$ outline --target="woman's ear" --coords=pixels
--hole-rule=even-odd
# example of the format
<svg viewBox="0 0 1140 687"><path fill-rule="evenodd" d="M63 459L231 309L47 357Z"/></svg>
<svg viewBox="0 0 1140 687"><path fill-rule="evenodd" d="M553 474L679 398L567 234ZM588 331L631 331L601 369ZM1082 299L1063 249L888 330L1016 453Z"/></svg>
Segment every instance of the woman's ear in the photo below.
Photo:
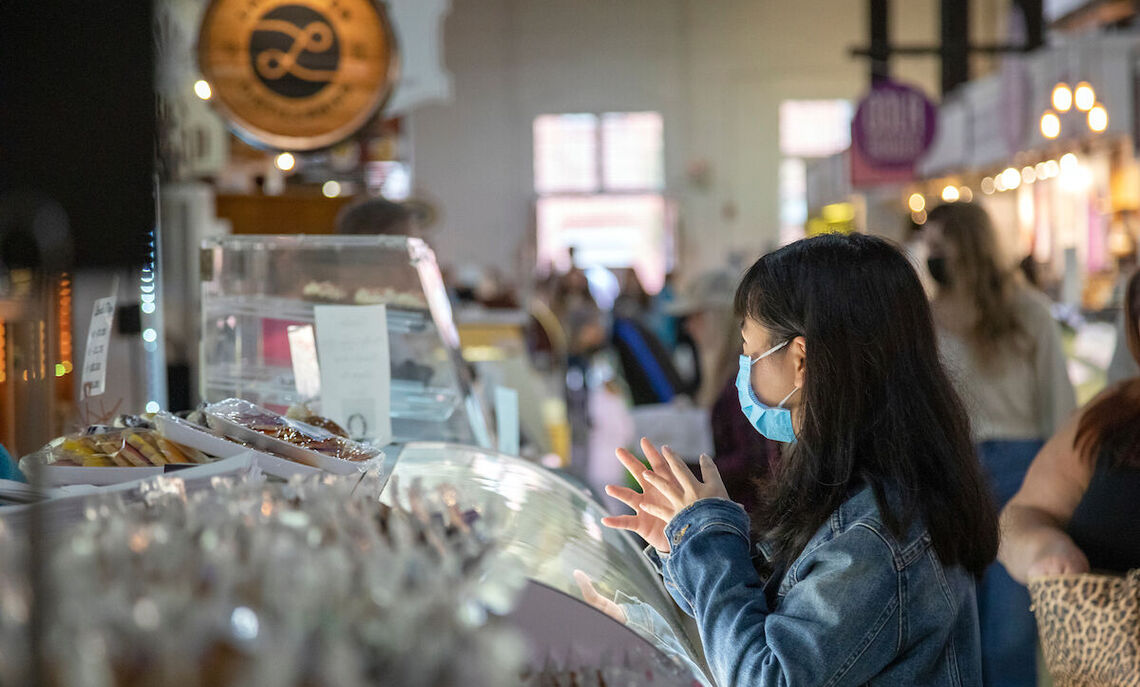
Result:
<svg viewBox="0 0 1140 687"><path fill-rule="evenodd" d="M796 387L803 389L806 373L806 339L802 336L797 336L792 341L790 345L794 374L795 378L794 383Z"/></svg>

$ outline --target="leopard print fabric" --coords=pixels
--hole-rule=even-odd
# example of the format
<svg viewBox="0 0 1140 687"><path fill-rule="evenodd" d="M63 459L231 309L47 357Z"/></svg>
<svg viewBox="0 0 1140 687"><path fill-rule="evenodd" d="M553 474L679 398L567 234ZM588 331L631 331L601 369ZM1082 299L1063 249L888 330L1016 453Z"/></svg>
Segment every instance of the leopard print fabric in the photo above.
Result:
<svg viewBox="0 0 1140 687"><path fill-rule="evenodd" d="M1030 581L1029 586L1045 661L1056 687L1140 687L1140 568L1123 577L1095 574L1061 575L1038 578Z"/></svg>

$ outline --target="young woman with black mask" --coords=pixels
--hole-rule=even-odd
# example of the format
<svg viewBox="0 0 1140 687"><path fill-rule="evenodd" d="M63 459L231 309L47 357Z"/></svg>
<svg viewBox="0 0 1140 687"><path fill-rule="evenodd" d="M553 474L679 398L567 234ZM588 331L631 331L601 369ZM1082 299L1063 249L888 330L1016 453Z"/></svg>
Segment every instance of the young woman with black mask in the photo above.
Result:
<svg viewBox="0 0 1140 687"><path fill-rule="evenodd" d="M999 509L1018 491L1034 456L1075 410L1075 393L1068 377L1059 326L1052 318L1047 298L1024 282L1015 263L1003 256L996 230L984 208L970 203L951 203L931 209L924 231L929 247L928 269L938 285L931 305L943 359L970 412L974 441ZM988 687L1036 687L1036 630L1026 589L1011 578L999 563L985 573L978 591L983 653L983 682Z"/></svg>
<svg viewBox="0 0 1140 687"><path fill-rule="evenodd" d="M698 481L675 454L643 441L649 468L622 449L617 455L642 486L642 492L611 485L606 491L634 509L634 514L605 518L605 525L634 531L649 542L674 600L697 621L711 671L719 685L981 685L975 580L994 558L998 542L996 514L971 444L968 418L939 360L929 306L914 269L892 245L875 237L829 235L797 242L759 259L746 274L735 296L744 339L738 381L741 410L760 434L786 444L783 458L759 500L753 523L761 544L753 551L744 509L729 500L711 459L701 458L702 479ZM761 577L754 553L773 574Z"/></svg>

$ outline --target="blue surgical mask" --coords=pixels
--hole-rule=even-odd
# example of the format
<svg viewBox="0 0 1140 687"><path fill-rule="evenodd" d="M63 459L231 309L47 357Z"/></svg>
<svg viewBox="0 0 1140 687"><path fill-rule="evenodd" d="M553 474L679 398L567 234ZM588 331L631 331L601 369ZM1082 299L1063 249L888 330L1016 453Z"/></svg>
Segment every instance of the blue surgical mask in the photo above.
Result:
<svg viewBox="0 0 1140 687"><path fill-rule="evenodd" d="M753 359L746 355L741 355L736 383L740 405L743 413L758 432L770 440L788 443L794 443L796 439L792 424L791 411L782 405L800 388L796 387L774 407L767 406L757 398L751 384L751 369L753 364L786 346L789 342L785 341Z"/></svg>

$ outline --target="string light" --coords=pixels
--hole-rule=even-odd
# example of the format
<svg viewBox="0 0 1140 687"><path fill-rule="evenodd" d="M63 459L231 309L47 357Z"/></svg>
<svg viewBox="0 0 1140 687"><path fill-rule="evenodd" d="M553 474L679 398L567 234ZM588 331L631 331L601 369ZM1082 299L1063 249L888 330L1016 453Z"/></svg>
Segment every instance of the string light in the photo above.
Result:
<svg viewBox="0 0 1140 687"><path fill-rule="evenodd" d="M1062 113L1066 112L1071 108L1073 101L1073 92L1066 83L1060 82L1054 88L1052 94L1052 104L1054 109Z"/></svg>
<svg viewBox="0 0 1140 687"><path fill-rule="evenodd" d="M919 213L924 211L925 207L925 199L923 195L919 193L913 193L908 200L908 206L913 213Z"/></svg>
<svg viewBox="0 0 1140 687"><path fill-rule="evenodd" d="M960 198L960 193L957 187L948 184L942 191L941 196L943 202L950 203L957 202Z"/></svg>
<svg viewBox="0 0 1140 687"><path fill-rule="evenodd" d="M1031 166L1025 166L1021 172L1021 179L1023 183L1030 184L1034 183L1037 179L1035 168Z"/></svg>
<svg viewBox="0 0 1140 687"><path fill-rule="evenodd" d="M995 190L995 180L991 177L986 177L981 180L980 187L984 194L989 195L993 194Z"/></svg>
<svg viewBox="0 0 1140 687"><path fill-rule="evenodd" d="M1088 111L1087 119L1089 128L1093 131L1099 133L1103 132L1107 129L1108 123L1108 114L1106 109L1103 105L1097 104Z"/></svg>
<svg viewBox="0 0 1140 687"><path fill-rule="evenodd" d="M1081 81L1074 90L1073 99L1078 110L1085 112L1091 110L1096 103L1096 95L1092 86L1087 82Z"/></svg>
<svg viewBox="0 0 1140 687"><path fill-rule="evenodd" d="M1021 174L1017 169L1010 167L1003 171L1001 175L1001 179L1006 190L1013 190L1018 188L1021 182Z"/></svg>
<svg viewBox="0 0 1140 687"><path fill-rule="evenodd" d="M1047 111L1041 116L1040 129L1043 136L1048 139L1055 139L1060 135L1061 127L1061 121L1057 114L1051 111Z"/></svg>

